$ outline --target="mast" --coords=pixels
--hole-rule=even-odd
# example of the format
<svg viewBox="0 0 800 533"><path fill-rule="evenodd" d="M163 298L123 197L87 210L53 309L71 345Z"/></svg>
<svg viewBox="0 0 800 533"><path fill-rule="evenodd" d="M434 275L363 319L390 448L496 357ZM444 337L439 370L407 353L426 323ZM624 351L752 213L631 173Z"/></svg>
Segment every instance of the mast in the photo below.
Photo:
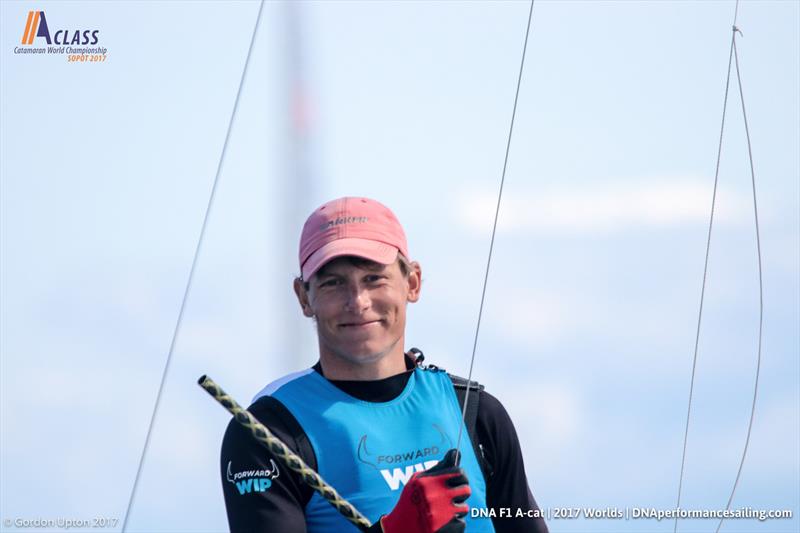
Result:
<svg viewBox="0 0 800 533"><path fill-rule="evenodd" d="M277 343L282 353L280 359L288 369L296 369L298 362L313 361L316 351L307 321L301 314L291 287L291 279L300 273L297 261L299 235L306 216L314 207L318 197L319 179L314 179L312 168L312 121L309 91L306 76L306 52L304 44L302 3L287 1L281 3L283 26L283 53L285 60L283 71L284 92L281 96L280 111L282 109L284 138L283 155L278 159L282 164L279 197L283 198L279 208L281 216L278 223L280 244L280 259L277 263L281 299L274 308L282 311L278 322L283 326L280 330L281 342Z"/></svg>

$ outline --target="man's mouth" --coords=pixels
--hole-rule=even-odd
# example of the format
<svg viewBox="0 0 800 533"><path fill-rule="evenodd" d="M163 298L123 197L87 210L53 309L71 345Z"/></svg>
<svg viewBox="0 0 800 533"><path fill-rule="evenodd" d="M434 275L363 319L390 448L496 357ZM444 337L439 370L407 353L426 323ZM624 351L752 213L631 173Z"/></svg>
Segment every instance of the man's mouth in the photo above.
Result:
<svg viewBox="0 0 800 533"><path fill-rule="evenodd" d="M370 327L371 325L378 324L382 321L379 320L375 320L371 321L365 321L351 322L339 324L339 328L348 328L357 329Z"/></svg>

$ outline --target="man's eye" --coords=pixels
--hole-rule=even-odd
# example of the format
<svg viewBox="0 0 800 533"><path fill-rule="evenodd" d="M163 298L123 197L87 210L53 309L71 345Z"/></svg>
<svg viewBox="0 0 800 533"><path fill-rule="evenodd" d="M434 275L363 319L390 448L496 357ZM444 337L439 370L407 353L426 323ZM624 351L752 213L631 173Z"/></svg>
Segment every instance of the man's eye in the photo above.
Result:
<svg viewBox="0 0 800 533"><path fill-rule="evenodd" d="M384 276L378 275L370 275L365 278L366 282L370 283L374 283L384 278Z"/></svg>
<svg viewBox="0 0 800 533"><path fill-rule="evenodd" d="M338 280L334 279L330 279L325 281L320 284L321 287L332 287L337 285L338 284Z"/></svg>

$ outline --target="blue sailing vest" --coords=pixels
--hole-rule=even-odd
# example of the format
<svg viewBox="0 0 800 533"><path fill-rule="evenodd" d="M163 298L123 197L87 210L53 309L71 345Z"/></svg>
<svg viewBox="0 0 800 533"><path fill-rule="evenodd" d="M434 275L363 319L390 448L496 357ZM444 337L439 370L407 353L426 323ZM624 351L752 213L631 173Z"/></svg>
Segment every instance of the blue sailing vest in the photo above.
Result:
<svg viewBox="0 0 800 533"><path fill-rule="evenodd" d="M285 405L299 423L307 435L316 455L318 473L373 523L394 508L405 484L415 472L426 470L441 460L448 449L455 448L460 426L463 431L461 467L467 472L472 493L467 502L470 508L486 508L486 485L466 429L451 380L444 371L416 368L412 373L405 388L396 399L382 403L362 401L347 394L311 369L287 376L266 387L257 397L271 395ZM308 533L337 533L357 530L315 491L305 509ZM472 518L466 515L467 532L494 532L490 518Z"/></svg>

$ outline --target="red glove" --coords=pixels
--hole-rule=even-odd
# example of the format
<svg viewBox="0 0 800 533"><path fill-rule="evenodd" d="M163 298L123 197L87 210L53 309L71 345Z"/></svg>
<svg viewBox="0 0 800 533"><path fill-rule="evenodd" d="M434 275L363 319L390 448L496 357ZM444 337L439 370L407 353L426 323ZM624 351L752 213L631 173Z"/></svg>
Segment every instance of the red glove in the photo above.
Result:
<svg viewBox="0 0 800 533"><path fill-rule="evenodd" d="M463 502L472 494L467 478L463 470L457 466L458 450L450 449L442 460L427 471L415 473L406 484L394 509L387 515L381 517L380 524L384 533L447 533L464 532L465 524L462 518L468 513L468 506Z"/></svg>

